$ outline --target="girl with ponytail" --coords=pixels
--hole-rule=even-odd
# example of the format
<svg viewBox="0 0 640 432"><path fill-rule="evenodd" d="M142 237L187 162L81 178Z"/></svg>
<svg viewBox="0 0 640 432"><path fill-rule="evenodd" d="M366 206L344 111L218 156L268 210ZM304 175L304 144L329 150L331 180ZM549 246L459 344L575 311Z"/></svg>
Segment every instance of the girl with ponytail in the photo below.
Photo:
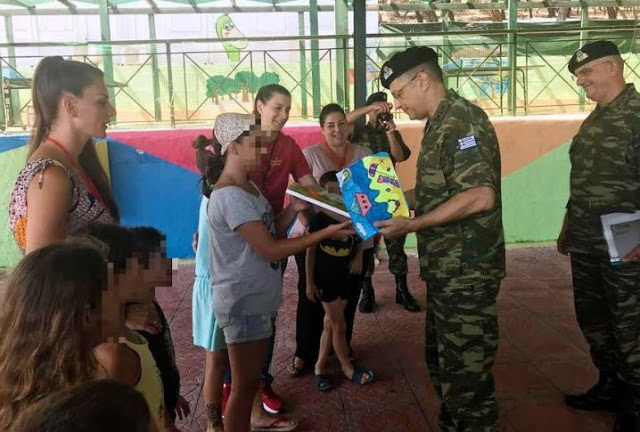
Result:
<svg viewBox="0 0 640 432"><path fill-rule="evenodd" d="M292 431L297 427L297 423L285 417L268 417L263 411L260 387L260 372L273 331L275 318L282 301L282 260L326 238L341 237L354 233L349 227L350 222L333 225L312 234L292 239L283 239L287 228L298 212L309 208L306 204L299 202L293 203L275 216L269 202L251 177L259 169L266 150L261 140L260 126L253 115L227 113L217 116L214 131L215 141L199 138L194 144L197 150L197 162L203 176L203 187L209 196L209 203L201 209L201 228L198 249L207 249L208 256L209 287L211 299L206 305L214 310L208 321L194 324L194 338L199 346L197 326L216 326L212 337L201 345L222 361L227 353L233 378L222 427L222 378L219 367L214 367L216 373L209 377L205 372L205 400L208 418L208 431L222 430L226 432L265 431ZM218 354L214 351L223 349L226 344L226 352ZM210 236L205 242L203 235Z"/></svg>
<svg viewBox="0 0 640 432"><path fill-rule="evenodd" d="M209 232L207 216L207 209L213 185L217 182L224 165L225 156L221 154L221 148L215 137L210 139L200 134L192 145L196 152L196 164L201 174L202 196L199 213L198 232L198 240L195 246L196 257L195 262L195 270L196 276L193 287L192 300L192 322L194 345L205 348L205 370L203 388L204 405L207 416L207 432L222 432L222 395L224 374L228 367L228 358L224 336L216 321L212 308L213 294L211 285Z"/></svg>
<svg viewBox="0 0 640 432"><path fill-rule="evenodd" d="M17 244L24 253L62 239L93 221L104 222L119 221L119 214L107 176L98 159L93 138L105 138L108 124L116 112L109 99L102 71L89 64L53 56L43 58L36 69L32 83L32 100L35 117L35 122L30 141L27 164L20 173L13 190L10 203L10 226Z"/></svg>

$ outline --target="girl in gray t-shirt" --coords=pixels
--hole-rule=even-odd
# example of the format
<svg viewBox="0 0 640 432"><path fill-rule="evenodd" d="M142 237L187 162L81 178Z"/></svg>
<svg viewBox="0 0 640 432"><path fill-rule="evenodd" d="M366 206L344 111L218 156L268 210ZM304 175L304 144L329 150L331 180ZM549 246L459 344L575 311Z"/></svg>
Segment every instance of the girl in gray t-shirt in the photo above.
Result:
<svg viewBox="0 0 640 432"><path fill-rule="evenodd" d="M269 203L249 177L259 166L263 151L260 144L260 127L253 115L227 113L217 116L214 130L215 142L211 151L207 180L213 186L207 210L210 233L210 263L213 292L213 307L217 322L224 333L234 382L226 409L224 421L224 431L249 431L252 402L260 408L261 400L254 397L258 389L260 369L272 331L272 322L282 301L282 281L280 261L325 239L353 234L348 222L333 225L311 234L293 239L281 239L297 212L307 208L306 204L296 200L274 219ZM295 428L295 422L283 419L288 422Z"/></svg>

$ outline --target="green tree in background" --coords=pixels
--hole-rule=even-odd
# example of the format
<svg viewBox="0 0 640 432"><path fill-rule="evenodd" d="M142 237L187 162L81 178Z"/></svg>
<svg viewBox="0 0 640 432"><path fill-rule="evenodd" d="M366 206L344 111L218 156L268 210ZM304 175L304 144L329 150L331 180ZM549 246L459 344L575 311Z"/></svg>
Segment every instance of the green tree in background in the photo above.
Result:
<svg viewBox="0 0 640 432"><path fill-rule="evenodd" d="M266 72L257 77L253 72L246 71L241 71L236 73L234 79L220 75L214 75L207 80L206 87L206 94L207 98L211 98L215 104L219 104L220 98L226 95L230 97L233 95L235 98L241 91L242 97L242 102L249 102L249 93L253 94L262 86L268 84L278 84L280 81L278 74L270 72Z"/></svg>

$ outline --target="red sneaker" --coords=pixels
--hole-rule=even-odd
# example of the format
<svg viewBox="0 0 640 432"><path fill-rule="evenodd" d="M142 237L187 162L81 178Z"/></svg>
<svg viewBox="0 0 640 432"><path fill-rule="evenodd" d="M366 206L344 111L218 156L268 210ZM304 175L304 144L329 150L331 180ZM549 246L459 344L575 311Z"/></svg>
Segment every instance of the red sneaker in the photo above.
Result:
<svg viewBox="0 0 640 432"><path fill-rule="evenodd" d="M229 383L224 383L223 386L222 408L222 417L224 417L225 412L227 403L229 399L231 391L231 384Z"/></svg>
<svg viewBox="0 0 640 432"><path fill-rule="evenodd" d="M270 385L263 382L262 381L260 385L262 404L263 402L263 408L269 413L273 414L277 414L284 408L284 403L280 397L275 393Z"/></svg>

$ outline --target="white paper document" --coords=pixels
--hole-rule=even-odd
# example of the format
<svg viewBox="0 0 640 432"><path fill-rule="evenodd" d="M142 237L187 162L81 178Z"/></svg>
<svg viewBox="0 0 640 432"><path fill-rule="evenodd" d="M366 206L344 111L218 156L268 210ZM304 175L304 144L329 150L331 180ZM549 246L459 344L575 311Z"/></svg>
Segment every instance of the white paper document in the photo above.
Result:
<svg viewBox="0 0 640 432"><path fill-rule="evenodd" d="M607 243L610 257L611 263L622 263L622 259L637 246L640 244L640 210L633 213L613 213L600 215L603 228L603 233Z"/></svg>

